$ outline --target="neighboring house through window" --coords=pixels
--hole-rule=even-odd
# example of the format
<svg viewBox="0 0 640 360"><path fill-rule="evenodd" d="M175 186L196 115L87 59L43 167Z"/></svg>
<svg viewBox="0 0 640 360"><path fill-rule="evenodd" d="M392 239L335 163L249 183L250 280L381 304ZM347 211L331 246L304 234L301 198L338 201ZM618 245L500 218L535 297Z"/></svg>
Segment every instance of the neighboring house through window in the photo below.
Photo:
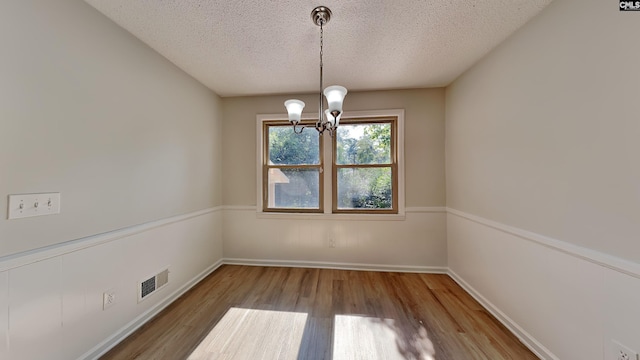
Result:
<svg viewBox="0 0 640 360"><path fill-rule="evenodd" d="M322 187L323 183L321 176L323 169L322 143L318 132L312 129L308 129L299 134L294 133L292 128L287 121L268 121L263 123L264 143L263 190L264 194L263 205L264 211L311 212L322 212Z"/></svg>

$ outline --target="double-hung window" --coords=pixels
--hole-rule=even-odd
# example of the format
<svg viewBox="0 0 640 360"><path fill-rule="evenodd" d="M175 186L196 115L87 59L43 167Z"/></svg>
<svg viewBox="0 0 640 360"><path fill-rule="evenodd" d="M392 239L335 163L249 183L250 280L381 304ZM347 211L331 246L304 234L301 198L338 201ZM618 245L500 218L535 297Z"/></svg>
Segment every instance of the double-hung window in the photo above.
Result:
<svg viewBox="0 0 640 360"><path fill-rule="evenodd" d="M263 157L263 211L303 212L323 212L323 183L322 179L323 167L323 145L319 134L313 128L298 134L294 133L292 128L287 121L264 121L263 132L265 139Z"/></svg>
<svg viewBox="0 0 640 360"><path fill-rule="evenodd" d="M266 116L258 116L260 133L260 176L259 189L262 212L310 213L398 214L402 212L401 165L400 133L403 112L399 110L379 113L345 114L332 138L328 133L321 135L312 127L306 129L300 134L296 134L288 121ZM308 119L302 123L312 125L316 120Z"/></svg>
<svg viewBox="0 0 640 360"><path fill-rule="evenodd" d="M333 212L397 213L398 206L397 148L395 132L397 120L393 118L365 118L363 119L346 120L341 123L334 138L333 144L332 195Z"/></svg>

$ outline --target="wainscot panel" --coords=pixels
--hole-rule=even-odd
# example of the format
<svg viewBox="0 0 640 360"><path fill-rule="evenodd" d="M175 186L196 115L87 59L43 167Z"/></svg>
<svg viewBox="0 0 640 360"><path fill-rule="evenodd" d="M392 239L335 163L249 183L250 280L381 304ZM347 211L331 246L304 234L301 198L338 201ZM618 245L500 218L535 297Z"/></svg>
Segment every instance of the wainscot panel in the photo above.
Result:
<svg viewBox="0 0 640 360"><path fill-rule="evenodd" d="M574 245L500 224L449 208L447 224L450 275L486 307L542 359L556 359L615 360L610 343L614 339L633 349L640 349L640 329L637 324L640 317L640 271L634 271L639 265L619 259L608 261L609 256L605 254L594 254L590 249L575 249Z"/></svg>
<svg viewBox="0 0 640 360"><path fill-rule="evenodd" d="M12 359L42 359L59 360L96 358L144 323L220 265L222 261L222 213L218 207L186 215L154 222L91 237L70 241L64 244L0 259L0 305L0 313L9 316L0 315L0 337L5 340L0 346L0 357ZM169 268L169 283L143 301L138 302L138 283L150 275ZM103 294L108 291L116 294L113 306L103 309Z"/></svg>

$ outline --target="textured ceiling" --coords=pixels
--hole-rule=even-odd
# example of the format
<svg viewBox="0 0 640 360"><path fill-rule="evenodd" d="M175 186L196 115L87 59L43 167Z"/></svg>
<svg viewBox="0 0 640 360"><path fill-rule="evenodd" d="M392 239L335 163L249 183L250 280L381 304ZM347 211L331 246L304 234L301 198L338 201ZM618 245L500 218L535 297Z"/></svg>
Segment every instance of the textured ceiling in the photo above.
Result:
<svg viewBox="0 0 640 360"><path fill-rule="evenodd" d="M357 0L351 1L325 0L321 2L305 0L84 0L221 96L317 92L319 85L319 29L310 19L311 10L318 5L328 6L334 14L324 29L324 85L339 84L351 90L371 90L446 86L553 0Z"/></svg>

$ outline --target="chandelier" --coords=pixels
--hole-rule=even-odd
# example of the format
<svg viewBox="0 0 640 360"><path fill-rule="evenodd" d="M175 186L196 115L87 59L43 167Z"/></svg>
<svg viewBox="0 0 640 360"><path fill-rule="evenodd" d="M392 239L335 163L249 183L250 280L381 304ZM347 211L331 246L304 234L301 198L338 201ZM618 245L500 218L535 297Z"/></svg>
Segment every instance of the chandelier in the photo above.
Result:
<svg viewBox="0 0 640 360"><path fill-rule="evenodd" d="M319 103L318 120L313 126L309 125L300 125L302 111L305 105L303 101L295 99L286 100L284 104L287 110L289 121L293 126L294 132L300 134L306 127L314 127L321 135L326 130L332 136L339 124L340 118L342 114L342 107L344 98L347 93L347 88L337 85L329 86L323 90L323 26L329 22L332 14L330 8L323 6L318 6L311 11L311 18L313 23L320 27L320 80ZM328 109L324 110L323 93L327 100Z"/></svg>

